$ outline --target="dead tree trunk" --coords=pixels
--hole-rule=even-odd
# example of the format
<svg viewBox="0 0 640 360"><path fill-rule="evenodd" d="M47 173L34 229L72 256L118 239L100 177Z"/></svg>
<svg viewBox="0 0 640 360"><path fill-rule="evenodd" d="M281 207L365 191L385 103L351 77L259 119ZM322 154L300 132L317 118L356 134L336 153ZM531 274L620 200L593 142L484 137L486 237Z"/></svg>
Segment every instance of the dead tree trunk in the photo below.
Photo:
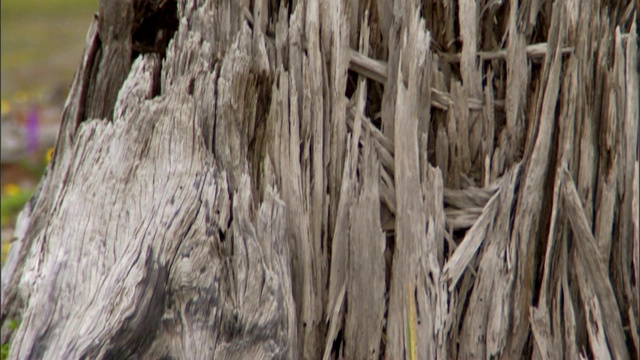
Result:
<svg viewBox="0 0 640 360"><path fill-rule="evenodd" d="M601 358L639 358L640 271L638 201L638 69L637 2L567 1L310 1L103 0L88 33L85 53L66 104L54 157L35 195L19 217L14 244L2 277L2 341L12 359L142 358L147 359L334 359Z"/></svg>

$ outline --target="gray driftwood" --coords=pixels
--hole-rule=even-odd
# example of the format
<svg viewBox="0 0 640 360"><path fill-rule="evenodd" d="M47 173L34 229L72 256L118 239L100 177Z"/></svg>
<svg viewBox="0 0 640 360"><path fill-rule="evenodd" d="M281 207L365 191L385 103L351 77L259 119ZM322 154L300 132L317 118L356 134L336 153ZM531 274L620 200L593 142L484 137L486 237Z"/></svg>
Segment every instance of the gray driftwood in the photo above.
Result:
<svg viewBox="0 0 640 360"><path fill-rule="evenodd" d="M148 359L357 359L594 358L637 359L640 353L639 157L638 2L568 1L414 1L185 1L102 1L87 36L86 49L67 101L53 159L34 196L19 217L11 253L2 274L1 340L11 359L143 358Z"/></svg>

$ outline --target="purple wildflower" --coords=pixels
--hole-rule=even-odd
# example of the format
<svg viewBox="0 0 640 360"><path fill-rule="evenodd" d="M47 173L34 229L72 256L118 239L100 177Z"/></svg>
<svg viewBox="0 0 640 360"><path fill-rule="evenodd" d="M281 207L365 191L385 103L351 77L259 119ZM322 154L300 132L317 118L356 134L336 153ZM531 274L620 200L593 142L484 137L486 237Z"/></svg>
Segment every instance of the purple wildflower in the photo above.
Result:
<svg viewBox="0 0 640 360"><path fill-rule="evenodd" d="M28 152L32 153L38 150L39 146L39 123L40 117L39 112L37 107L33 107L29 112L26 119L25 128L25 134L26 148Z"/></svg>

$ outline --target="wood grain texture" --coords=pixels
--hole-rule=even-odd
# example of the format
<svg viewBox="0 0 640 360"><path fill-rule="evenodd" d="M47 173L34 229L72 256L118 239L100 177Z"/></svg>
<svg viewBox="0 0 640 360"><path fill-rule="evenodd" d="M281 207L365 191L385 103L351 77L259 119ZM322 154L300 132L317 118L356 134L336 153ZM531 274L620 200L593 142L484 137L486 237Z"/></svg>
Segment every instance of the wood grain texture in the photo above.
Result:
<svg viewBox="0 0 640 360"><path fill-rule="evenodd" d="M100 2L100 12L90 25L82 58L64 110L53 159L18 221L8 260L2 272L1 341L10 358L281 359L476 359L638 358L639 343L640 279L637 4L593 1L334 1L164 1L157 3L124 1ZM177 27L159 48L141 52L133 30L145 21L143 8L175 5Z"/></svg>

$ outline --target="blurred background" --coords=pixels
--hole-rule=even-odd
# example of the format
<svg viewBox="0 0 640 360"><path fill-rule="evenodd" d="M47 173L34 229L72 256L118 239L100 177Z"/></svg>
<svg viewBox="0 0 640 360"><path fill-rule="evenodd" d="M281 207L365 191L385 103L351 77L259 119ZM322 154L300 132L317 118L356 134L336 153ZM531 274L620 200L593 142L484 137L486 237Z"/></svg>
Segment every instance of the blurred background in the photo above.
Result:
<svg viewBox="0 0 640 360"><path fill-rule="evenodd" d="M1 133L1 230L2 252L1 260L3 264L11 245L14 224L18 213L32 194L50 158L60 122L61 112L75 72L80 63L87 31L92 18L98 7L98 0L1 0L1 10Z"/></svg>

